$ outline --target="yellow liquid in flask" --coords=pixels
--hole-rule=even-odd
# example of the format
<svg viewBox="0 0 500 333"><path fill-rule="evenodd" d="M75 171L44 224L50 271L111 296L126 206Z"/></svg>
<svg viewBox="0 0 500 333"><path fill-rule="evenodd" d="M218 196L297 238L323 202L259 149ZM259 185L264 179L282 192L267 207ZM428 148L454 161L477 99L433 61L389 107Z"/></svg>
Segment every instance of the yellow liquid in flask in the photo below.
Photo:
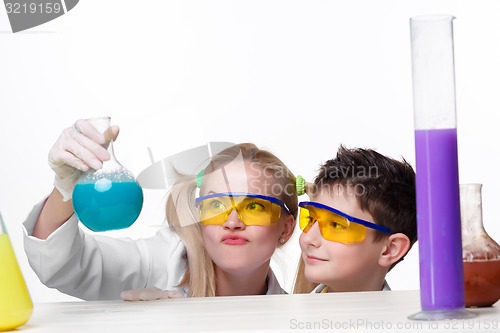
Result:
<svg viewBox="0 0 500 333"><path fill-rule="evenodd" d="M10 330L25 324L31 316L33 309L33 304L23 277L19 268L8 234L0 234L0 331Z"/></svg>

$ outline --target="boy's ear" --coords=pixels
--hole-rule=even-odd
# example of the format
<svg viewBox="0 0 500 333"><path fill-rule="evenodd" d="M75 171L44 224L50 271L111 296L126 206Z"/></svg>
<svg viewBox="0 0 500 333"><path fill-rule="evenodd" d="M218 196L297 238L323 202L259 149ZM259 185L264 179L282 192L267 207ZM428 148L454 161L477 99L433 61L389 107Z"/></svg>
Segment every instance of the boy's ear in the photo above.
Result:
<svg viewBox="0 0 500 333"><path fill-rule="evenodd" d="M401 233L396 233L389 236L386 240L386 244L379 258L379 265L389 268L395 263L399 261L410 249L410 240L405 234Z"/></svg>

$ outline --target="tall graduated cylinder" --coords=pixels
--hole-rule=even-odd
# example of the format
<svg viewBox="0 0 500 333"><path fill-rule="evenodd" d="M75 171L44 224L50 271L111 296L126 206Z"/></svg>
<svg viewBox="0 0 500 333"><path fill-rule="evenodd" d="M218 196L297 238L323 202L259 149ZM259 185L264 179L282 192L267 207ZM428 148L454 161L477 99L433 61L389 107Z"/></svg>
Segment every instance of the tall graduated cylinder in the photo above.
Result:
<svg viewBox="0 0 500 333"><path fill-rule="evenodd" d="M416 159L416 186L420 271L421 305L423 310L452 310L464 307L463 269L461 255L461 234L456 117L453 37L453 16L438 15L414 17L410 20L411 32L415 139Z"/></svg>
<svg viewBox="0 0 500 333"><path fill-rule="evenodd" d="M5 331L14 329L26 323L32 315L33 307L32 301L20 269L11 243L0 214L0 331Z"/></svg>

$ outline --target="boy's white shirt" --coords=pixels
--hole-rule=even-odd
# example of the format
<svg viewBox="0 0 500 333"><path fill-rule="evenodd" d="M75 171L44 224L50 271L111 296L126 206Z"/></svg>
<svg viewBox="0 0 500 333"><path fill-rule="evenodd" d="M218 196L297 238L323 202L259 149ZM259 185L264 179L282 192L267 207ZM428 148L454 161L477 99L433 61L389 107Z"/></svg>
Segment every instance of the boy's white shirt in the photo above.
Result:
<svg viewBox="0 0 500 333"><path fill-rule="evenodd" d="M310 293L322 293L323 291L327 286L324 284L320 284ZM383 291L389 291L391 290L387 282L387 281L384 280L384 284L382 290Z"/></svg>
<svg viewBox="0 0 500 333"><path fill-rule="evenodd" d="M120 293L124 290L156 287L160 289L178 291L186 297L187 290L177 287L186 271L187 263L186 250L178 235L167 226L158 231L155 236L143 239L115 238L85 233L78 225L78 219L74 215L44 241L32 236L33 229L45 201L34 206L23 225L24 233L24 247L30 265L44 285L85 300L99 300L120 299ZM285 293L270 268L268 276L268 294L281 294Z"/></svg>

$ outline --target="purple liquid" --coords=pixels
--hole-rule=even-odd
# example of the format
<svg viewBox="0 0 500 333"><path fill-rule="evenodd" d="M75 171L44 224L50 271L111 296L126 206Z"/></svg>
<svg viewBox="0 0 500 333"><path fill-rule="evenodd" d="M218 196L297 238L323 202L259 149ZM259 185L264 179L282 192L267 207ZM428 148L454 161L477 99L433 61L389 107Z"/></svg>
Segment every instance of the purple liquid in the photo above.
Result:
<svg viewBox="0 0 500 333"><path fill-rule="evenodd" d="M417 216L420 268L421 303L423 310L450 310L464 307L464 290L459 195L457 137L456 129L440 129L436 130L415 130L416 160L416 184Z"/></svg>

